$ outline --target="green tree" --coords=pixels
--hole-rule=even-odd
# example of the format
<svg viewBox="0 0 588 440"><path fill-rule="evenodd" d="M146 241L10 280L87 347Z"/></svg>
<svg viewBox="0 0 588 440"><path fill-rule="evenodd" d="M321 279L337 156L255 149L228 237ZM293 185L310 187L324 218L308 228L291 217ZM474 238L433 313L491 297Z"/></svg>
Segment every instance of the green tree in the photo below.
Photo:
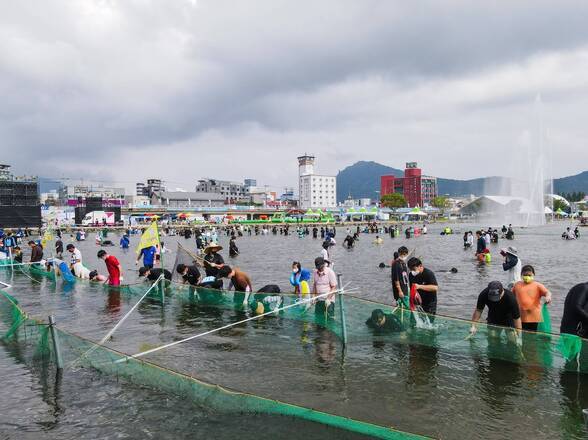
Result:
<svg viewBox="0 0 588 440"><path fill-rule="evenodd" d="M386 207L394 209L408 206L407 205L407 202L403 195L399 193L393 193L391 194L386 194L381 197L381 204Z"/></svg>
<svg viewBox="0 0 588 440"><path fill-rule="evenodd" d="M563 201L558 199L554 199L553 202L553 211L556 212L561 209L563 211L567 211L567 205Z"/></svg>
<svg viewBox="0 0 588 440"><path fill-rule="evenodd" d="M449 207L449 204L447 198L442 196L437 196L431 201L431 205L436 208L441 209L443 209Z"/></svg>

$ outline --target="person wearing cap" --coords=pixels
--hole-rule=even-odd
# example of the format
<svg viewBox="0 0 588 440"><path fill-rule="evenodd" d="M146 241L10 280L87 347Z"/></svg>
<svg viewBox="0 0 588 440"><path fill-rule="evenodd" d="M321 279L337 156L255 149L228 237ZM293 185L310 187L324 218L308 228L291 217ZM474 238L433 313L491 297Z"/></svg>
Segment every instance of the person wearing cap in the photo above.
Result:
<svg viewBox="0 0 588 440"><path fill-rule="evenodd" d="M438 284L434 272L429 269L424 267L420 259L413 257L408 260L407 266L410 271L409 278L410 285L415 287L417 291L417 301L425 312L432 315L436 314L437 302Z"/></svg>
<svg viewBox="0 0 588 440"><path fill-rule="evenodd" d="M163 273L165 280L171 281L172 275L170 271L166 269L157 268L141 267L139 270L139 277L144 277L151 282L155 282Z"/></svg>
<svg viewBox="0 0 588 440"><path fill-rule="evenodd" d="M70 254L70 262L69 266L76 276L83 279L82 274L84 267L82 264L82 255L80 250L76 248L73 244L67 244L66 249Z"/></svg>
<svg viewBox="0 0 588 440"><path fill-rule="evenodd" d="M376 309L372 311L371 317L367 320L365 324L376 333L386 333L399 332L403 330L403 326L398 318L392 314L386 314L380 309Z"/></svg>
<svg viewBox="0 0 588 440"><path fill-rule="evenodd" d="M184 264L178 264L176 268L177 273L181 276L183 280L183 284L189 283L192 286L198 286L201 281L201 275L198 267L194 265L188 266Z"/></svg>
<svg viewBox="0 0 588 440"><path fill-rule="evenodd" d="M331 295L326 295L316 299L315 308L315 314L323 315L325 314L330 317L334 317L335 294L337 287L337 278L333 270L327 266L327 263L323 257L317 257L315 260L315 269L313 273L313 287L312 291L314 296L331 293Z"/></svg>
<svg viewBox="0 0 588 440"><path fill-rule="evenodd" d="M551 303L552 296L550 291L542 284L534 280L535 272L533 266L527 265L521 269L522 281L517 282L513 287L513 291L519 305L523 330L532 331L536 332L538 328L538 324L542 321L541 304L541 298L544 298L546 304Z"/></svg>
<svg viewBox="0 0 588 440"><path fill-rule="evenodd" d="M513 287L517 282L521 281L521 276L522 262L518 256L518 252L516 248L512 246L508 246L510 247L501 250L500 254L504 257L503 268L504 272L508 272L507 277L507 285L509 289Z"/></svg>
<svg viewBox="0 0 588 440"><path fill-rule="evenodd" d="M509 290L504 288L502 284L498 281L491 281L488 285L478 296L477 304L472 317L473 322L471 328L470 333L475 334L477 330L476 324L480 319L485 307L488 307L487 324L495 326L514 328L518 330L522 329L521 317L518 303L514 294ZM489 335L494 336L494 332L489 331Z"/></svg>
<svg viewBox="0 0 588 440"><path fill-rule="evenodd" d="M212 276L218 279L219 270L224 263L224 259L218 252L223 249L221 246L214 242L210 242L204 249L203 251L205 255L204 260L206 276L208 277Z"/></svg>
<svg viewBox="0 0 588 440"><path fill-rule="evenodd" d="M328 238L322 243L321 256L324 260L327 265L327 266L331 267L333 266L333 262L330 254L329 249L333 245L331 240L330 237L326 237Z"/></svg>

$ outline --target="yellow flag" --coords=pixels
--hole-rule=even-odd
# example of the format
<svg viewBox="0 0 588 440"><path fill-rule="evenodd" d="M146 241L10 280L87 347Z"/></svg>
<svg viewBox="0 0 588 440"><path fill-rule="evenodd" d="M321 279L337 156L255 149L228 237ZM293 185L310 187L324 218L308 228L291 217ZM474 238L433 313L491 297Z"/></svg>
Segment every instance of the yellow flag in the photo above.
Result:
<svg viewBox="0 0 588 440"><path fill-rule="evenodd" d="M154 220L151 225L144 231L142 235L139 243L137 247L136 252L138 255L142 249L147 248L153 246L158 246L160 242L159 239L159 234L156 220L155 222Z"/></svg>
<svg viewBox="0 0 588 440"><path fill-rule="evenodd" d="M53 240L53 236L51 230L49 229L47 229L44 234L42 239L41 242L42 247L45 248L47 244Z"/></svg>

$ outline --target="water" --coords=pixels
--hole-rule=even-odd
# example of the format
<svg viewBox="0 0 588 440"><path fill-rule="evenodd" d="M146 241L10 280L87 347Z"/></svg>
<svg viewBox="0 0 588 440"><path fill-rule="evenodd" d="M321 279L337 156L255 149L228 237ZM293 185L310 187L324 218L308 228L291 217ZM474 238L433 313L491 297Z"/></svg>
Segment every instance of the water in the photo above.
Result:
<svg viewBox="0 0 588 440"><path fill-rule="evenodd" d="M584 438L581 409L588 407L588 380L582 376L532 368L426 347L377 342L352 344L344 354L339 340L333 334L305 324L279 319L267 319L240 326L148 356L149 360L228 387L425 435L444 438L506 438L524 434L537 438ZM4 346L0 354L4 390L14 398L0 403L0 430L19 438L41 434L49 438L135 436L138 431L148 436L176 438L214 433L220 437L264 435L284 438L313 437L339 437L341 433L288 419L214 414L166 394L125 384L86 370L68 373L57 388L52 372L30 366ZM436 273L440 284L439 313L462 317L470 317L480 290L492 279L505 280L498 253L501 243L492 248L494 262L489 266L478 266L471 251L463 251L461 235L439 236L440 228L432 227L428 236L410 239L386 239L382 246L371 245L374 235L363 235L355 250L348 251L336 245L332 255L338 272L358 290L357 295L383 302L391 303L389 269L379 269L377 263L389 261L393 250L404 243ZM72 290L14 275L14 291L24 308L37 316L55 315L61 328L98 341L138 300L78 284ZM238 320L243 315L233 310L202 309L192 304L170 299L163 308L157 301L144 302L115 335L109 346L131 354ZM559 235L566 225L561 224L518 230L516 240L523 262L536 265L537 278L553 292L552 318L557 329L566 292L575 283L586 280L579 277L588 262L581 240L564 242ZM273 236L239 238L240 256L231 262L251 274L255 288L276 282L287 291L291 260L300 259L308 268L320 249L320 239ZM111 248L126 268L126 282L135 280L134 254ZM81 245L87 267L102 268L102 262L95 259L97 247L88 241ZM476 229L473 225L457 225L456 230ZM193 248L193 240L177 239ZM456 267L458 274L441 271ZM173 249L171 236L165 242ZM342 228L336 238L342 242ZM171 263L174 255L165 254Z"/></svg>

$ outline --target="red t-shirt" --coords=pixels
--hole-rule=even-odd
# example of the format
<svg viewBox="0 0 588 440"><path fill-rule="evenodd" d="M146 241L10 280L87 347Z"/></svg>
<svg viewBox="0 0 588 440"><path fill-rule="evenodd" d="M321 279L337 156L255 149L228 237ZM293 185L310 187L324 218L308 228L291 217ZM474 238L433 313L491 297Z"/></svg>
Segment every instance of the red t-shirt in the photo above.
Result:
<svg viewBox="0 0 588 440"><path fill-rule="evenodd" d="M120 273L119 266L120 264L117 258L111 255L105 258L106 267L109 274L109 284L116 285L120 284Z"/></svg>

